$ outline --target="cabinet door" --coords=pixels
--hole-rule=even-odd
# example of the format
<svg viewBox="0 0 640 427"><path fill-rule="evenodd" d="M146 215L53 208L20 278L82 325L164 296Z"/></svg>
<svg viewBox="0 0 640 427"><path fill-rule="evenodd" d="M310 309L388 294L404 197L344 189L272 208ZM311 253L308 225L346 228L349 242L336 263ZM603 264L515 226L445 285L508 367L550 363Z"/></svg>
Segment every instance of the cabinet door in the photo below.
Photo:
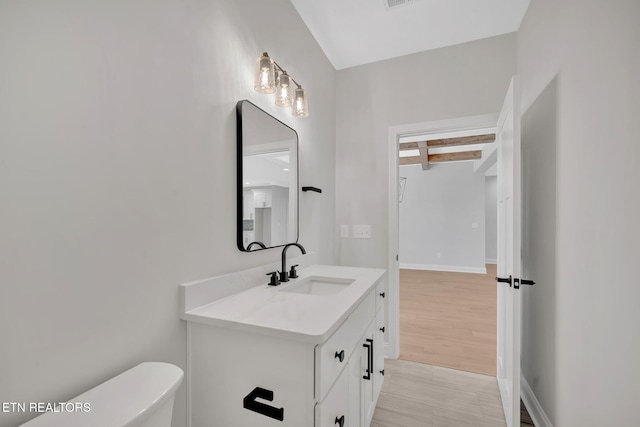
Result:
<svg viewBox="0 0 640 427"><path fill-rule="evenodd" d="M315 422L315 427L334 427L342 425L344 427L357 426L350 421L349 405L350 403L349 374L348 366L338 378L336 382L328 393L323 402L316 405L315 413L316 417Z"/></svg>
<svg viewBox="0 0 640 427"><path fill-rule="evenodd" d="M374 329L375 321L372 321L369 326L364 336L361 362L363 377L361 381L362 409L362 415L365 427L369 425L372 418L375 407L375 395L374 391L375 375L375 358L376 344L381 344L375 342Z"/></svg>
<svg viewBox="0 0 640 427"><path fill-rule="evenodd" d="M362 426L362 393L363 374L365 366L362 365L362 355L364 348L360 347L353 353L348 363L346 370L349 381L349 416L345 427L358 427Z"/></svg>
<svg viewBox="0 0 640 427"><path fill-rule="evenodd" d="M314 366L313 348L307 345L264 335L246 333L236 330L193 322L189 322L191 337L189 351L193 374L188 384L189 388L192 427L236 426L249 427L291 427L312 426L314 422L313 370ZM261 404L283 411L283 421L254 408ZM258 392L257 388L272 392L271 399L263 399L264 392Z"/></svg>
<svg viewBox="0 0 640 427"><path fill-rule="evenodd" d="M272 197L271 190L253 190L254 194L254 203L256 208L268 208L272 207Z"/></svg>
<svg viewBox="0 0 640 427"><path fill-rule="evenodd" d="M377 401L380 392L383 384L384 376L384 346L386 330L385 321L385 316L384 305L377 310L375 321L374 338L375 345L374 350L374 365L375 369L374 373L374 401Z"/></svg>

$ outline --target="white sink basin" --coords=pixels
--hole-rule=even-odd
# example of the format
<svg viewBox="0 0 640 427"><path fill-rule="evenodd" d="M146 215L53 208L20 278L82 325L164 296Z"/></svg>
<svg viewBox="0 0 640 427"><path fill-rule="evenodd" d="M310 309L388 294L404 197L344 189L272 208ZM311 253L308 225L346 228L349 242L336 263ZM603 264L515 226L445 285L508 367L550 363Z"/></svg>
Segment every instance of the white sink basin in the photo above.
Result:
<svg viewBox="0 0 640 427"><path fill-rule="evenodd" d="M334 295L342 291L349 285L355 281L354 279L348 279L328 277L312 276L303 279L279 290L285 292L322 296Z"/></svg>

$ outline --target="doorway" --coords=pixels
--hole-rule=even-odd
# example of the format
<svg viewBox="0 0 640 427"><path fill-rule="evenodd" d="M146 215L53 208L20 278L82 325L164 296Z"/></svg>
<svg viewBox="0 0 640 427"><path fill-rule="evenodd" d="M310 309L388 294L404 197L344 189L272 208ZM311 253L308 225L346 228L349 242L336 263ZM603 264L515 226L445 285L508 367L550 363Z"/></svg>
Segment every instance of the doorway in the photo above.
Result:
<svg viewBox="0 0 640 427"><path fill-rule="evenodd" d="M398 157L401 141L409 141L425 135L460 135L466 133L466 135L478 134L477 130L495 130L498 116L495 114L486 115L431 122L411 124L391 127L389 131L389 201L389 233L388 274L390 301L388 316L388 323L391 332L386 353L387 357L394 358L401 357L400 346L400 259L398 255L400 253L399 222L399 204L400 189L398 183L400 163ZM495 151L491 147L483 149L482 162L475 161L474 167L479 174L483 174L495 161ZM474 273L485 273L484 268ZM406 181L405 185L412 185Z"/></svg>
<svg viewBox="0 0 640 427"><path fill-rule="evenodd" d="M400 183L399 212L400 359L494 376L496 375L496 321L495 264L486 265L488 261L495 263L497 239L496 192L496 180L493 172L477 168L482 152L488 157L495 142L495 127L460 129L398 137Z"/></svg>
<svg viewBox="0 0 640 427"><path fill-rule="evenodd" d="M435 122L389 127L389 168L388 205L389 209L388 284L389 303L387 316L389 328L388 357L398 358L400 351L400 308L398 216L398 173L399 163L397 155L401 137L422 132L443 132L465 128L491 127L495 123L496 144L491 147L493 151L482 155L475 167L477 171L492 166L497 157L498 177L498 256L497 271L499 275L496 279L499 285L497 295L497 377L505 419L509 427L520 425L520 411L522 403L520 399L520 311L521 303L520 284L533 285L533 280L521 280L521 199L520 88L518 76L514 76L511 80L503 105L497 120L486 115ZM468 125L475 122L475 126Z"/></svg>

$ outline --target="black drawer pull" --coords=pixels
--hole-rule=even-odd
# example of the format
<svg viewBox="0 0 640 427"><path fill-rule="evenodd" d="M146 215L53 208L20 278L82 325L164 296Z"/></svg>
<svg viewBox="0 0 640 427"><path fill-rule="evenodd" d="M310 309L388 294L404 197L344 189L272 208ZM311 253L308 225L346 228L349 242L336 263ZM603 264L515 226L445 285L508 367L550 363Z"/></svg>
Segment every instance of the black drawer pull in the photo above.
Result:
<svg viewBox="0 0 640 427"><path fill-rule="evenodd" d="M379 294L382 298L385 298L385 292L383 292Z"/></svg>
<svg viewBox="0 0 640 427"><path fill-rule="evenodd" d="M385 331L385 327L384 326L380 328L380 330L383 334Z"/></svg>
<svg viewBox="0 0 640 427"><path fill-rule="evenodd" d="M243 403L244 408L277 420L283 421L284 417L284 408L277 408L257 401L254 399L260 398L269 401L273 401L274 392L260 387L256 387L244 398Z"/></svg>
<svg viewBox="0 0 640 427"><path fill-rule="evenodd" d="M382 376L386 375L385 374L385 370L383 369L379 371Z"/></svg>
<svg viewBox="0 0 640 427"><path fill-rule="evenodd" d="M367 364L366 375L363 375L363 379L370 380L371 380L371 375L373 372L373 340L368 338L367 337L366 341L367 342L363 344L363 347L367 348Z"/></svg>
<svg viewBox="0 0 640 427"><path fill-rule="evenodd" d="M344 358L344 350L339 351L341 352L335 352L335 358L339 359L340 362L343 362Z"/></svg>
<svg viewBox="0 0 640 427"><path fill-rule="evenodd" d="M338 427L343 427L344 425L345 418L343 414L340 418L336 417L335 420L334 424L336 424L340 426Z"/></svg>

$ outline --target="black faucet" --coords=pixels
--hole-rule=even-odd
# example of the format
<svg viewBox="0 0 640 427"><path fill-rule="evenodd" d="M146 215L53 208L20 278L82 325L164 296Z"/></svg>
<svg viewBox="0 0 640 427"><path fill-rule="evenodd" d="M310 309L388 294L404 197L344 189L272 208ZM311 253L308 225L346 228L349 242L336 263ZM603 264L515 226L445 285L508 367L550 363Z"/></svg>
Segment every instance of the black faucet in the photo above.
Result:
<svg viewBox="0 0 640 427"><path fill-rule="evenodd" d="M289 275L287 271L286 262L286 253L289 247L293 246L297 246L301 250L302 254L306 254L306 250L301 244L297 243L290 243L285 245L282 252L282 269L280 272L280 282L285 282L289 281ZM295 272L293 268L291 269Z"/></svg>
<svg viewBox="0 0 640 427"><path fill-rule="evenodd" d="M266 247L262 242L258 241L254 241L249 244L246 249L248 251L250 251L253 245L257 245L261 247L262 249L266 249Z"/></svg>

